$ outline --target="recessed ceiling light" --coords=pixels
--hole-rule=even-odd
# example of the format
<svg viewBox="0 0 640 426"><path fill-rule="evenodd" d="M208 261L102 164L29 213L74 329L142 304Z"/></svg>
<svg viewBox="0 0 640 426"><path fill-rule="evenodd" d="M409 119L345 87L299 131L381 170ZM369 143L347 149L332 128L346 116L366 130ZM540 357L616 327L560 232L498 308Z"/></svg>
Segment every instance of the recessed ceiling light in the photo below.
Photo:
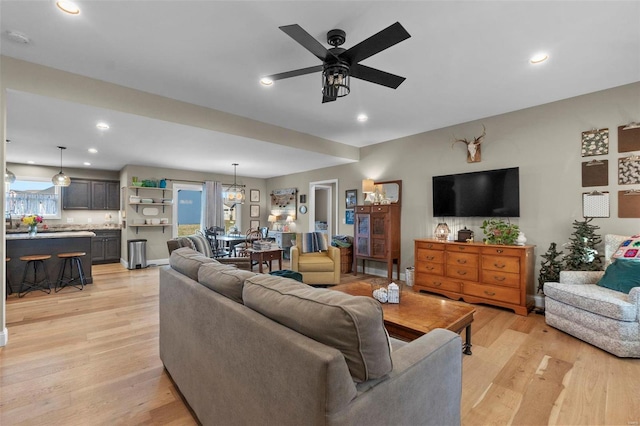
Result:
<svg viewBox="0 0 640 426"><path fill-rule="evenodd" d="M35 161L32 160L28 160L27 163L30 164L35 164Z"/></svg>
<svg viewBox="0 0 640 426"><path fill-rule="evenodd" d="M90 148L89 147L88 152L93 154L98 153L98 150L94 148Z"/></svg>
<svg viewBox="0 0 640 426"><path fill-rule="evenodd" d="M96 124L96 128L100 130L108 130L110 127L107 123L103 122L99 122Z"/></svg>
<svg viewBox="0 0 640 426"><path fill-rule="evenodd" d="M359 114L357 117L357 121L362 122L366 122L368 120L368 116L365 114Z"/></svg>
<svg viewBox="0 0 640 426"><path fill-rule="evenodd" d="M29 37L25 34L18 31L11 30L7 30L9 31L6 31L7 36L10 40L15 42L24 44L28 44L30 41Z"/></svg>
<svg viewBox="0 0 640 426"><path fill-rule="evenodd" d="M260 79L260 83L265 86L269 86L273 85L274 82L270 78L264 77Z"/></svg>
<svg viewBox="0 0 640 426"><path fill-rule="evenodd" d="M83 164L86 166L90 166L92 164L89 162L84 162Z"/></svg>
<svg viewBox="0 0 640 426"><path fill-rule="evenodd" d="M74 3L69 1L56 1L56 6L62 11L68 14L75 15L79 15L80 11L79 7Z"/></svg>
<svg viewBox="0 0 640 426"><path fill-rule="evenodd" d="M531 57L530 62L533 64L538 64L544 62L548 59L548 55L545 53L539 53Z"/></svg>

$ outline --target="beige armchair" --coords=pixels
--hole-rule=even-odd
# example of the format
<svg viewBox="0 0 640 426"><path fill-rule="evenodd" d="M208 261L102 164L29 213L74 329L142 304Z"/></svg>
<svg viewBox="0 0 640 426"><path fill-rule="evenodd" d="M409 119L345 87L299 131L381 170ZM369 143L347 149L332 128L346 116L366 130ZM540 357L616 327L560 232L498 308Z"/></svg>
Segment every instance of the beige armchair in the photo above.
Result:
<svg viewBox="0 0 640 426"><path fill-rule="evenodd" d="M340 251L337 247L329 245L327 251L320 252L302 253L302 234L296 234L297 245L290 247L290 266L291 270L302 273L303 278L303 282L310 285L336 285L340 283L340 272L341 268ZM325 240L326 242L326 235L324 235Z"/></svg>
<svg viewBox="0 0 640 426"><path fill-rule="evenodd" d="M615 355L619 357L629 357L640 358L640 287L635 287L627 294L596 285L605 272L599 271L561 271L559 282L548 282L544 284L545 304L545 318L547 324ZM612 256L620 244L629 237L614 235L605 235L604 240L605 267L609 265Z"/></svg>

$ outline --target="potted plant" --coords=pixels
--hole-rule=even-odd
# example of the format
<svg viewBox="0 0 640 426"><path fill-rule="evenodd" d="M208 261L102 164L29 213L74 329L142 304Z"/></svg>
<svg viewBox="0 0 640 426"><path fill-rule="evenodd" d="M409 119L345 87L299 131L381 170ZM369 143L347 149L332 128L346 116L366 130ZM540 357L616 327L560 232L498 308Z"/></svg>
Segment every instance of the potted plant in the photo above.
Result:
<svg viewBox="0 0 640 426"><path fill-rule="evenodd" d="M515 244L519 234L519 229L518 225L512 224L501 219L496 219L494 218L489 220L484 220L482 226L480 227L483 231L485 236L484 240L486 244L494 244L513 245Z"/></svg>

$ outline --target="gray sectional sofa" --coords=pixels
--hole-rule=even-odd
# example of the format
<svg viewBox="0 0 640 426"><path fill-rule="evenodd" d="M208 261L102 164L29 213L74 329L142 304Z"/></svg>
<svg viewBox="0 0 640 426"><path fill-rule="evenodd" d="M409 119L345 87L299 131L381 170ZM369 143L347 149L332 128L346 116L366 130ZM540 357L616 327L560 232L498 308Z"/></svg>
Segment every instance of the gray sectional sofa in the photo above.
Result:
<svg viewBox="0 0 640 426"><path fill-rule="evenodd" d="M189 248L180 248L172 252L169 265L160 269L160 356L168 372L201 423L205 425L452 425L460 423L461 373L461 337L449 331L437 329L410 343L390 339L384 330L380 305L372 298L351 296L328 289L320 289L286 278L254 273L221 264Z"/></svg>

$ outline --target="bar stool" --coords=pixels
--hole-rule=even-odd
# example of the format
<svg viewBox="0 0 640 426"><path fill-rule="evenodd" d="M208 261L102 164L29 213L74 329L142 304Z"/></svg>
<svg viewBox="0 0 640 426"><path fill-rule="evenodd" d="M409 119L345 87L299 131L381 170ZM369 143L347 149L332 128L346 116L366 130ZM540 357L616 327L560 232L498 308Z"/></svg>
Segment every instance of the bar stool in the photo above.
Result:
<svg viewBox="0 0 640 426"><path fill-rule="evenodd" d="M34 290L40 290L50 295L51 287L51 281L44 261L50 259L52 255L26 255L20 257L20 261L26 261L23 276L18 295L19 298L23 297L30 292ZM27 275L27 274L31 265L33 268L33 281L27 281ZM38 266L40 266L44 274L44 279L38 280ZM46 288L42 285L46 283Z"/></svg>
<svg viewBox="0 0 640 426"><path fill-rule="evenodd" d="M4 268L6 269L6 288L5 299L7 299L8 295L12 294L13 292L10 281L8 268ZM12 258L6 257L5 260L7 264L11 259Z"/></svg>
<svg viewBox="0 0 640 426"><path fill-rule="evenodd" d="M55 292L57 292L68 286L72 286L82 291L86 282L81 260L81 257L87 254L84 252L69 252L67 253L60 253L56 256L63 260L58 280L55 287ZM74 264L77 271L77 277L74 277ZM67 265L69 266L68 276L67 274Z"/></svg>

